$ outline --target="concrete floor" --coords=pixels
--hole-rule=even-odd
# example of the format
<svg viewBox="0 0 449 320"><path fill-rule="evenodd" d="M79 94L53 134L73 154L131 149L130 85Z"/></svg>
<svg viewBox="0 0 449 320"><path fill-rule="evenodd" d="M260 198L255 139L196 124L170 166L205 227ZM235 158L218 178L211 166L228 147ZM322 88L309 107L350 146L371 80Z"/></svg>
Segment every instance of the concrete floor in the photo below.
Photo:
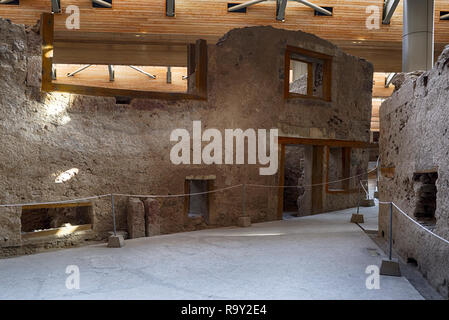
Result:
<svg viewBox="0 0 449 320"><path fill-rule="evenodd" d="M366 277L365 270L370 264L379 266L384 255L371 239L356 225L349 223L350 215L355 209L349 209L332 213L257 224L249 228L224 228L128 240L124 248L112 249L102 244L0 260L0 299L422 299L422 297L405 278L380 276L380 290L368 290L365 285ZM68 265L78 265L80 272L80 289L67 289L65 283L68 276L65 272Z"/></svg>

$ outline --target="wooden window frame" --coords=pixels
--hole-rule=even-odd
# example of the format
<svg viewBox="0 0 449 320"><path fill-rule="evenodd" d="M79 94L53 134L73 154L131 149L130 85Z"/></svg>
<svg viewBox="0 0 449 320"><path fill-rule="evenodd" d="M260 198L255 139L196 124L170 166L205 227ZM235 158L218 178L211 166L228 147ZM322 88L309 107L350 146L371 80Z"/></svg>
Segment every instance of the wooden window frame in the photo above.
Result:
<svg viewBox="0 0 449 320"><path fill-rule="evenodd" d="M207 100L207 67L208 61L206 40L201 39L197 40L195 44L186 44L188 49L187 63L188 75L194 74L195 78L195 89L193 93L173 92L149 91L110 88L86 86L82 85L54 83L52 79L52 73L54 46L54 14L50 13L42 13L41 18L42 54L42 79L41 90L47 92L63 92L83 95L116 97L117 96L135 98L161 99L166 100Z"/></svg>
<svg viewBox="0 0 449 320"><path fill-rule="evenodd" d="M352 193L356 191L355 189L350 189L350 181L348 178L350 177L351 161L351 154L353 148L349 147L327 146L326 151L326 193ZM329 171L330 149L333 148L342 148L342 167L343 177L340 179L347 179L342 181L343 189L334 189L329 186Z"/></svg>
<svg viewBox="0 0 449 320"><path fill-rule="evenodd" d="M287 46L285 52L284 82L284 99L301 98L320 100L331 102L332 98L331 96L332 74L332 65L333 57L328 55L312 51L297 47ZM290 92L290 69L292 57L292 53L297 53L312 58L323 60L323 96L321 97L313 96L313 76L308 76L307 91L307 95ZM308 64L308 74L313 75L312 64L309 62L296 58L292 59L298 61Z"/></svg>
<svg viewBox="0 0 449 320"><path fill-rule="evenodd" d="M355 149L361 149L377 148L378 144L361 141L355 141L332 139L302 138L294 137L278 136L278 142L279 146L278 151L279 162L278 179L278 196L277 219L282 221L283 213L284 172L285 158L285 146L290 144L295 145L312 145L314 148L314 161L317 161L320 170L312 172L312 182L315 186L312 187L313 214L322 213L322 201L326 189L323 184L325 177L324 169L325 153L324 149L327 147L349 147ZM357 189L346 191L346 193L356 193Z"/></svg>

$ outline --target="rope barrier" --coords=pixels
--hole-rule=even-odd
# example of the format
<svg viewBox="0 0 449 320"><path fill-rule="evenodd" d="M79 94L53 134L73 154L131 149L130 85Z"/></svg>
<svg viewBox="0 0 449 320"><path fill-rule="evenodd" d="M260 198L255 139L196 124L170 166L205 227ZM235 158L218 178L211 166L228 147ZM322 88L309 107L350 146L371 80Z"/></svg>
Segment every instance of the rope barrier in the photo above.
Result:
<svg viewBox="0 0 449 320"><path fill-rule="evenodd" d="M0 204L0 207L19 207L37 205L50 205L55 204L76 203L81 201L97 199L107 197L111 197L113 202L113 196L133 197L140 198L169 198L191 196L201 195L220 192L240 187L248 187L246 186L254 187L277 188L287 188L291 187L295 188L302 187L309 187L320 186L352 179L369 173L377 170L377 166L367 172L350 177L329 182L300 186L286 186L270 185L248 184L239 184L224 188L202 192L168 195L145 195L123 194L116 193L93 196L68 200L45 202L26 203L18 204ZM378 201L379 204L386 205L392 205L404 216L427 232L449 245L449 241L436 234L413 219L401 209L393 202L388 202ZM361 181L360 184L361 185L366 194L368 194Z"/></svg>
<svg viewBox="0 0 449 320"><path fill-rule="evenodd" d="M0 207L21 207L25 206L42 205L62 204L69 203L76 203L81 201L97 199L111 196L111 194L107 194L103 195L93 196L82 198L78 198L74 199L57 201L45 202L26 203L20 204L4 204L0 205Z"/></svg>
<svg viewBox="0 0 449 320"><path fill-rule="evenodd" d="M418 222L412 218L397 205L393 202L384 202L380 201L377 203L385 205L391 205L395 207L401 214L416 225L420 227L427 232L436 237L447 244L449 244L449 240L446 239L436 234L432 231L422 225Z"/></svg>
<svg viewBox="0 0 449 320"><path fill-rule="evenodd" d="M243 184L236 185L220 189L212 190L203 192L183 194L165 195L145 195L123 194L115 193L74 199L48 202L20 203L22 204L0 204L0 207L16 207L36 205L65 204L63 203L75 203L80 201L97 199L107 197L115 196L151 198L168 198L179 197L192 196L213 193L219 192L239 187L245 185ZM330 184L351 179L360 176L373 172L377 168L375 168L367 172L350 177L338 180L316 184L302 186L305 187L310 187L323 185ZM287 188L291 187L298 188L298 186L276 186L252 184L246 184L246 186L263 187L280 187Z"/></svg>
<svg viewBox="0 0 449 320"><path fill-rule="evenodd" d="M367 172L356 175L350 177L332 181L314 184L297 186L288 186L270 185L250 184L246 184L246 186L257 187L276 188L293 188L304 187L304 188L308 187L312 187L325 185L348 180L361 176L368 174L376 170L378 168L374 168L374 169L367 171Z"/></svg>
<svg viewBox="0 0 449 320"><path fill-rule="evenodd" d="M243 186L243 184L240 184L236 185L224 188L207 191L194 193L181 194L167 195L143 195L123 194L117 194L115 193L112 195L117 196L131 197L142 198L165 198L180 197L191 196L200 195L219 192Z"/></svg>

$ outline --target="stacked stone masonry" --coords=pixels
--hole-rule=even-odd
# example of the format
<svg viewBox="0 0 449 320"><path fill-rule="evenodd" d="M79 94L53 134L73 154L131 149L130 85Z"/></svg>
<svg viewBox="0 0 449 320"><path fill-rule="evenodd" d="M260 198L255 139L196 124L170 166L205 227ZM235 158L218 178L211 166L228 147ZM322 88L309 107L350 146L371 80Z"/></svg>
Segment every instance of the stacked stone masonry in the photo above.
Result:
<svg viewBox="0 0 449 320"><path fill-rule="evenodd" d="M325 139L336 139L369 142L373 66L369 62L347 54L331 43L310 34L267 27L253 27L230 30L218 43L208 43L208 86L207 101L132 99L129 105L117 104L115 98L41 92L41 42L38 29L15 24L0 18L0 138L2 142L0 153L0 203L22 203L70 199L108 193L137 194L183 194L186 176L214 175L214 189L246 183L276 185L279 180L279 173L269 176L259 176L259 165L174 165L170 160L170 132L178 127L192 131L192 121L201 120L203 128L230 129L265 129L278 128L280 136ZM147 200L143 206L144 216L128 218L129 201L125 196L115 199L117 229L140 235L163 234L237 224L238 217L242 215L242 188L235 188L211 195L208 221L189 218L186 214L184 197L158 199L158 210L154 209L152 200ZM298 47L332 56L332 101L304 98L284 99L284 58L287 45ZM21 207L13 208L0 208L0 255L22 254ZM246 213L253 223L277 219L278 189L258 188L247 193ZM112 228L111 199L106 197L93 201L91 239L106 240ZM356 194L328 194L323 192L323 212L355 206ZM351 167L351 175L367 171L368 152L354 151ZM78 171L71 179L62 183L55 183L56 176L75 167ZM144 225L141 229L133 225L138 221Z"/></svg>

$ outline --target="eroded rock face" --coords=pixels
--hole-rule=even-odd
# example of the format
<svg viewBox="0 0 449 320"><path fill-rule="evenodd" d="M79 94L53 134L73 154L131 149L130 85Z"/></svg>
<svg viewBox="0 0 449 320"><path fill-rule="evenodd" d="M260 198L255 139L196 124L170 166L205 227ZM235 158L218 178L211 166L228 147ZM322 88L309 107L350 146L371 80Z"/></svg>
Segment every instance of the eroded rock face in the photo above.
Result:
<svg viewBox="0 0 449 320"><path fill-rule="evenodd" d="M158 200L150 198L144 199L145 215L145 231L147 237L151 236L160 235L161 224L160 209L160 205Z"/></svg>
<svg viewBox="0 0 449 320"><path fill-rule="evenodd" d="M144 204L140 199L136 198L129 198L127 211L127 215L128 233L130 238L132 239L136 238L145 237L145 215Z"/></svg>
<svg viewBox="0 0 449 320"><path fill-rule="evenodd" d="M380 141L381 167L394 167L394 177L382 176L380 182L380 201L393 201L413 218L419 221L442 237L449 239L449 86L449 47L446 47L431 71L414 73L401 76L404 80L397 91L383 103L380 109L381 132ZM447 297L449 293L449 245L429 234L407 220L398 213L393 223L394 248L405 258L411 258L417 261L419 269L440 292ZM388 225L388 209L380 206L379 231L387 235Z"/></svg>
<svg viewBox="0 0 449 320"><path fill-rule="evenodd" d="M115 97L98 97L59 93L40 93L40 37L36 29L26 28L0 18L0 137L2 144L0 151L0 203L23 203L70 199L108 193L121 193L147 195L183 194L186 176L215 175L214 188L218 189L246 183L277 185L278 175L264 176L259 175L259 165L174 165L170 160L170 151L174 143L170 141L170 133L178 127L192 132L192 121L201 119L203 128L215 128L224 133L224 129L265 129L278 128L281 136L369 141L371 109L372 64L344 53L331 43L310 34L265 27L244 28L231 30L218 44L208 44L208 101L133 99L129 105L116 104ZM285 100L283 92L285 49L287 45L299 47L333 56L332 77L332 102L302 98ZM183 197L159 199L160 233L164 234L217 226L235 225L242 214L242 189L236 188L212 195L208 222L186 217ZM253 223L277 219L278 190L257 188L248 192L246 210ZM0 249L21 244L20 209L0 209ZM92 225L94 235L100 239L106 239L112 229L111 198L105 197L93 201ZM356 196L332 194L323 198L323 211L350 207L356 204ZM117 230L128 230L127 214L128 198L116 197ZM78 173L63 183L54 182L59 174L75 168ZM354 163L367 166L367 155L355 155Z"/></svg>

